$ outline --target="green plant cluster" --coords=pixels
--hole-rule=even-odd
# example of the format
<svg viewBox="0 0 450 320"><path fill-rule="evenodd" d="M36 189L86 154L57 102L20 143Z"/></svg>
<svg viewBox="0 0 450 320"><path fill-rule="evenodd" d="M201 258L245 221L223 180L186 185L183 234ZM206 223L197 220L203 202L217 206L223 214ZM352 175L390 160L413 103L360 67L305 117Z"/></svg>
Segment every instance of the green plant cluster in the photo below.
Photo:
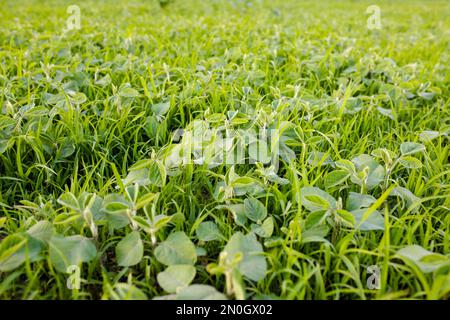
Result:
<svg viewBox="0 0 450 320"><path fill-rule="evenodd" d="M0 12L0 253L0 299L448 299L450 290L450 138L448 18L448 1L379 1L383 28L369 31L366 27L368 1L211 1L189 0L160 4L156 1L80 2L81 30L65 30L69 1L5 1ZM204 161L215 150L224 150L236 143L236 138L203 137L194 149L185 148L193 142L189 133L196 129L207 134L209 129L239 132L277 130L277 166L268 161L231 164ZM368 288L371 266L379 267L379 289ZM243 142L247 151L259 138L251 133ZM79 286L73 287L74 270L79 272Z"/></svg>

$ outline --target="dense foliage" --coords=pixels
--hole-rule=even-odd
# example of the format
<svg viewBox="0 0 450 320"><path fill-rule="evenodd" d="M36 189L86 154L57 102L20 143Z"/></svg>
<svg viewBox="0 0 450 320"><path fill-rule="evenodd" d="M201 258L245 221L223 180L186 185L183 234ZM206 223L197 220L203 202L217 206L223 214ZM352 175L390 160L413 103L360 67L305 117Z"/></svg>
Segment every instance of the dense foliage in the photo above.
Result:
<svg viewBox="0 0 450 320"><path fill-rule="evenodd" d="M215 1L186 0L180 1L79 1L81 29L67 30L68 7L73 1L10 1L1 4L0 18L0 297L6 299L143 299L148 298L211 299L348 299L396 298L446 299L450 291L450 207L449 8L449 1L295 1L291 0ZM251 145L261 140L260 132L277 132L277 163L225 163L220 156L211 162L202 155L213 150L228 148L239 140L252 157ZM366 8L376 2L381 10L381 29L368 30ZM244 132L246 137L219 138L218 131Z"/></svg>

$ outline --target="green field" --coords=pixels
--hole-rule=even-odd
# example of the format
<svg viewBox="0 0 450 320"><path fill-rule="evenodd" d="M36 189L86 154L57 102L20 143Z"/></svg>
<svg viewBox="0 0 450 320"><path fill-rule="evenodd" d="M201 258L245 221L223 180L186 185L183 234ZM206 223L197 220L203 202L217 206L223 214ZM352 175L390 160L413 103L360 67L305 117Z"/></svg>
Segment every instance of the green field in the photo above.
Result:
<svg viewBox="0 0 450 320"><path fill-rule="evenodd" d="M157 0L111 1L70 1L6 0L0 5L0 299L449 299L450 287L450 136L449 77L450 1L414 1L176 0L161 6ZM224 155L236 155L239 147L244 151L242 162ZM379 6L379 25L372 27L378 16L369 5Z"/></svg>

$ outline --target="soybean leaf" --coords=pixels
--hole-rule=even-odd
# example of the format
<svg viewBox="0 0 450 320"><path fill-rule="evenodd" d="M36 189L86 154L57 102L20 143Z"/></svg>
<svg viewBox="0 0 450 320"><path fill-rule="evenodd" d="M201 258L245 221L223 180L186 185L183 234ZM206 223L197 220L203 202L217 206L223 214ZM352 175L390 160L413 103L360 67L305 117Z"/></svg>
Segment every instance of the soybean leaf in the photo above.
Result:
<svg viewBox="0 0 450 320"><path fill-rule="evenodd" d="M450 259L442 255L431 252L418 245L411 245L397 251L397 255L403 259L408 260L412 262L420 268L422 272L427 273L432 272L442 267L450 264Z"/></svg>
<svg viewBox="0 0 450 320"><path fill-rule="evenodd" d="M384 179L385 175L385 171L384 167L379 164L370 156L366 154L362 154L352 159L352 161L355 165L357 171L361 174L367 169L366 185L368 190L372 189L379 185ZM353 174L351 177L351 181L359 185L362 185L364 180L360 175Z"/></svg>
<svg viewBox="0 0 450 320"><path fill-rule="evenodd" d="M301 236L301 243L319 242L323 242L328 244L332 244L325 238L329 231L329 227L325 225L317 225L309 229L302 231Z"/></svg>
<svg viewBox="0 0 450 320"><path fill-rule="evenodd" d="M251 220L255 222L262 221L267 215L267 210L265 206L258 200L253 198L249 198L244 200L244 204L245 212L246 216Z"/></svg>
<svg viewBox="0 0 450 320"><path fill-rule="evenodd" d="M116 254L118 265L123 266L132 266L138 264L142 259L144 250L143 245L139 232L133 231L130 233L119 242L116 248Z"/></svg>
<svg viewBox="0 0 450 320"><path fill-rule="evenodd" d="M393 188L390 194L390 196L397 196L401 198L406 204L408 208L417 203L421 200L416 196L409 190L405 188L401 187L396 187L394 188Z"/></svg>
<svg viewBox="0 0 450 320"><path fill-rule="evenodd" d="M94 259L97 254L96 248L92 241L82 236L78 235L66 237L59 235L55 235L50 239L49 246L49 250L50 260L55 269L66 274L68 266L76 265L77 266L83 262L88 262Z"/></svg>
<svg viewBox="0 0 450 320"><path fill-rule="evenodd" d="M418 159L414 157L410 156L403 156L399 159L399 163L405 167L407 168L414 169L418 169L422 167L423 166L422 162Z"/></svg>
<svg viewBox="0 0 450 320"><path fill-rule="evenodd" d="M308 229L309 229L317 225L319 225L326 221L326 219L329 215L327 210L319 210L321 211L316 211L309 214L308 215L305 222L305 228Z"/></svg>
<svg viewBox="0 0 450 320"><path fill-rule="evenodd" d="M225 209L229 210L232 214L235 221L238 226L245 226L245 225L247 221L247 217L245 213L245 208L244 204L232 204L228 205L220 205L215 208L218 209Z"/></svg>
<svg viewBox="0 0 450 320"><path fill-rule="evenodd" d="M207 253L206 249L202 248L203 247L196 246L196 253L198 257L202 256L206 256L207 254Z"/></svg>
<svg viewBox="0 0 450 320"><path fill-rule="evenodd" d="M214 222L210 221L208 221L200 223L196 230L196 234L199 240L204 241L208 241L219 240L223 238L223 236L220 232L217 226Z"/></svg>
<svg viewBox="0 0 450 320"><path fill-rule="evenodd" d="M134 98L139 96L140 95L138 91L130 87L125 87L124 85L119 91L119 96L127 98Z"/></svg>
<svg viewBox="0 0 450 320"><path fill-rule="evenodd" d="M151 182L148 176L149 176L149 171L147 168L143 168L139 170L133 170L129 172L126 178L122 180L122 182L124 186L128 186L136 183L137 184L141 186L146 186L150 184Z"/></svg>
<svg viewBox="0 0 450 320"><path fill-rule="evenodd" d="M337 210L336 213L337 217L339 217L344 223L345 224L351 227L354 227L356 223L355 218L349 211L345 210Z"/></svg>
<svg viewBox="0 0 450 320"><path fill-rule="evenodd" d="M354 216L356 228L362 231L380 230L384 230L384 219L380 212L376 211L375 209L361 225L362 220L365 213L366 213L367 209L357 209L350 212Z"/></svg>
<svg viewBox="0 0 450 320"><path fill-rule="evenodd" d="M155 256L157 260L161 263L166 265L187 264L195 264L197 257L196 253L195 246L187 236L184 232L176 232L169 235L167 239L158 246L155 250Z"/></svg>
<svg viewBox="0 0 450 320"><path fill-rule="evenodd" d="M336 168L337 167L343 170L344 170L350 174L355 172L356 170L355 166L351 161L344 159L343 159L335 161Z"/></svg>
<svg viewBox="0 0 450 320"><path fill-rule="evenodd" d="M402 156L414 154L420 152L422 152L426 150L425 146L419 143L409 142L405 142L400 145L400 149Z"/></svg>
<svg viewBox="0 0 450 320"><path fill-rule="evenodd" d="M156 116L162 116L166 114L169 110L171 105L170 106L170 101L166 101L168 102L164 102L158 103L152 106L151 108L153 112Z"/></svg>
<svg viewBox="0 0 450 320"><path fill-rule="evenodd" d="M106 219L111 228L115 229L119 229L129 224L129 220L126 214L126 210L130 209L131 205L122 195L116 194L108 194L104 199L103 203L103 207L100 211L105 214Z"/></svg>
<svg viewBox="0 0 450 320"><path fill-rule="evenodd" d="M339 185L343 183L348 179L350 175L351 174L344 170L336 170L327 174L327 175L324 182L326 187L329 188Z"/></svg>
<svg viewBox="0 0 450 320"><path fill-rule="evenodd" d="M0 244L0 271L5 272L13 270L18 267L28 259L31 262L38 260L40 257L40 253L42 249L42 244L29 236L25 234L18 234L20 233L10 235L3 239Z"/></svg>
<svg viewBox="0 0 450 320"><path fill-rule="evenodd" d="M274 229L274 225L273 218L271 217L267 217L261 225L257 224L252 224L251 226L251 230L256 234L261 237L265 237L263 238L270 237L272 234Z"/></svg>
<svg viewBox="0 0 450 320"><path fill-rule="evenodd" d="M308 157L307 162L311 165L317 166L318 165L322 166L334 163L330 156L322 152L317 151L313 151L309 153Z"/></svg>
<svg viewBox="0 0 450 320"><path fill-rule="evenodd" d="M196 270L194 266L190 265L172 265L157 275L157 280L160 286L166 291L170 293L176 293L179 289L187 286L191 283L195 276Z"/></svg>
<svg viewBox="0 0 450 320"><path fill-rule="evenodd" d="M420 140L424 142L428 142L440 136L441 135L439 131L423 130L419 135Z"/></svg>
<svg viewBox="0 0 450 320"><path fill-rule="evenodd" d="M70 192L67 192L63 194L58 198L57 202L66 207L78 212L82 210L81 206L77 198L74 194Z"/></svg>
<svg viewBox="0 0 450 320"><path fill-rule="evenodd" d="M165 185L166 181L166 175L167 175L165 166L159 161L153 161L149 167L148 170L148 178L151 184L158 187L162 187Z"/></svg>
<svg viewBox="0 0 450 320"><path fill-rule="evenodd" d="M95 84L103 87L108 86L110 83L111 85L111 79L109 74L106 74L105 76L95 81Z"/></svg>
<svg viewBox="0 0 450 320"><path fill-rule="evenodd" d="M216 290L215 288L208 285L195 284L184 288L180 290L176 296L176 300L227 300L226 296Z"/></svg>
<svg viewBox="0 0 450 320"><path fill-rule="evenodd" d="M327 193L319 188L315 187L304 187L300 189L301 195L302 204L304 207L312 212L331 209L336 209L336 200L331 196Z"/></svg>
<svg viewBox="0 0 450 320"><path fill-rule="evenodd" d="M27 230L27 234L31 236L33 238L43 243L48 244L52 236L54 231L52 223L48 221L44 220L45 221L40 221Z"/></svg>
<svg viewBox="0 0 450 320"><path fill-rule="evenodd" d="M116 283L114 286L114 290L111 295L112 300L147 300L147 297L144 292L143 292L132 284L124 283Z"/></svg>
<svg viewBox="0 0 450 320"><path fill-rule="evenodd" d="M396 159L398 157L396 153L392 151L385 148L378 148L380 149L375 149L371 154L376 157L379 158L380 158L387 164L391 164L395 158Z"/></svg>
<svg viewBox="0 0 450 320"><path fill-rule="evenodd" d="M245 236L240 232L236 232L231 238L223 250L227 255L227 261L231 264L236 254L242 253L242 260L238 263L237 268L242 275L254 281L258 281L264 278L267 268L266 258L262 255L263 251L262 246L257 240L255 235L252 232Z"/></svg>
<svg viewBox="0 0 450 320"><path fill-rule="evenodd" d="M366 208L372 205L376 200L373 196L365 194L356 193L354 192L350 192L346 203L346 209L349 211L355 210L357 209Z"/></svg>

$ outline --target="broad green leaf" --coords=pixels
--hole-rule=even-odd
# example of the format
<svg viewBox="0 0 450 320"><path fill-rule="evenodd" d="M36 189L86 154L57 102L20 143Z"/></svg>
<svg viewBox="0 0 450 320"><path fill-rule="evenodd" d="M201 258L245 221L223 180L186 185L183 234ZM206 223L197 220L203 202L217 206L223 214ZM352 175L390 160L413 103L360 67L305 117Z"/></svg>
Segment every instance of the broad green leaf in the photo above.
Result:
<svg viewBox="0 0 450 320"><path fill-rule="evenodd" d="M180 290L176 296L176 300L227 300L226 296L219 292L213 287L208 285L195 284L184 288Z"/></svg>
<svg viewBox="0 0 450 320"><path fill-rule="evenodd" d="M199 240L204 241L222 240L223 236L220 232L217 226L214 222L210 221L208 221L200 223L196 230L196 234Z"/></svg>
<svg viewBox="0 0 450 320"><path fill-rule="evenodd" d="M300 191L302 204L305 208L312 212L331 209L336 209L336 200L331 196L327 193L319 188L315 187L303 187Z"/></svg>
<svg viewBox="0 0 450 320"><path fill-rule="evenodd" d="M267 210L265 206L258 200L253 198L249 198L244 200L244 204L245 212L246 216L251 220L255 222L262 221L267 215Z"/></svg>
<svg viewBox="0 0 450 320"><path fill-rule="evenodd" d="M290 183L290 181L277 175L277 174L273 165L267 168L261 165L256 171L266 178L268 180L272 182L277 183L281 185L285 185Z"/></svg>
<svg viewBox="0 0 450 320"><path fill-rule="evenodd" d="M386 164L390 164L394 161L393 160L397 158L397 154L394 152L390 150L383 148L378 148L380 149L376 149L371 153L374 157L381 158Z"/></svg>
<svg viewBox="0 0 450 320"><path fill-rule="evenodd" d="M419 135L420 140L426 143L440 136L442 134L438 131L424 130Z"/></svg>
<svg viewBox="0 0 450 320"><path fill-rule="evenodd" d="M207 254L207 253L206 249L202 248L203 247L196 246L196 253L198 257L202 256L206 256Z"/></svg>
<svg viewBox="0 0 450 320"><path fill-rule="evenodd" d="M116 248L116 254L118 265L123 266L132 266L138 264L142 259L144 250L143 245L139 232L133 231L130 233L119 242Z"/></svg>
<svg viewBox="0 0 450 320"><path fill-rule="evenodd" d="M301 243L319 242L323 242L329 244L331 243L325 238L329 231L329 227L325 225L317 225L309 229L302 231L301 236Z"/></svg>
<svg viewBox="0 0 450 320"><path fill-rule="evenodd" d="M380 107L377 107L377 110L383 115L390 118L390 119L395 120L396 118L396 116L392 109L388 109Z"/></svg>
<svg viewBox="0 0 450 320"><path fill-rule="evenodd" d="M417 203L421 200L416 196L409 190L405 188L401 187L396 187L394 188L393 188L390 194L390 196L396 196L400 197L403 201L405 201L408 208Z"/></svg>
<svg viewBox="0 0 450 320"><path fill-rule="evenodd" d="M194 266L190 265L171 265L157 275L157 280L159 285L167 292L172 293L176 293L180 289L186 287L191 283L195 276L196 270Z"/></svg>
<svg viewBox="0 0 450 320"><path fill-rule="evenodd" d="M319 210L321 211L316 211L309 213L306 219L305 224L305 228L308 229L309 229L317 225L324 223L329 215L328 211L326 210Z"/></svg>
<svg viewBox="0 0 450 320"><path fill-rule="evenodd" d="M68 213L62 213L56 216L53 221L53 224L57 225L62 224L70 224L77 225L83 219L81 215L78 212L72 211Z"/></svg>
<svg viewBox="0 0 450 320"><path fill-rule="evenodd" d="M272 235L274 228L274 222L272 217L267 217L261 225L257 224L252 224L251 227L252 232L253 232L259 236L264 238L269 237Z"/></svg>
<svg viewBox="0 0 450 320"><path fill-rule="evenodd" d="M157 260L161 263L166 265L187 264L195 264L197 257L196 253L195 246L187 236L184 232L176 232L169 235L167 239L158 246L155 250L155 256Z"/></svg>
<svg viewBox="0 0 450 320"><path fill-rule="evenodd" d="M356 227L357 229L361 229L362 225L367 221L370 222L363 228L380 228L381 222L380 224L380 219L384 219L378 211L376 211L385 201L394 187L396 186L393 184L385 191L383 193L369 208L365 209L359 209L362 211L364 211L361 216L358 210L352 211L352 215L356 211L355 215ZM384 223L383 226L384 229Z"/></svg>
<svg viewBox="0 0 450 320"><path fill-rule="evenodd" d="M434 92L421 92L417 94L419 95L417 96L419 96L426 100L432 100L436 95L436 93Z"/></svg>
<svg viewBox="0 0 450 320"><path fill-rule="evenodd" d="M80 205L76 196L70 192L66 192L59 197L57 201L60 204L66 207L78 212L82 210L81 206Z"/></svg>
<svg viewBox="0 0 450 320"><path fill-rule="evenodd" d="M111 213L118 214L123 213L128 209L132 208L132 204L128 201L127 201L123 195L121 195L113 193L114 194L108 194L104 199L104 203L103 201L104 208L101 210L107 213Z"/></svg>
<svg viewBox="0 0 450 320"><path fill-rule="evenodd" d="M155 160L151 159L141 159L143 160L139 160L132 165L129 169L131 171L138 171L144 168L148 168L153 162Z"/></svg>
<svg viewBox="0 0 450 320"><path fill-rule="evenodd" d="M422 272L427 273L432 272L444 266L450 265L450 259L442 255L431 252L418 245L411 245L397 251L397 255L404 259L411 261L420 268Z"/></svg>
<svg viewBox="0 0 450 320"><path fill-rule="evenodd" d="M171 105L169 100L166 102L162 102L154 105L153 104L151 108L153 112L156 116L162 116L166 114L169 110Z"/></svg>
<svg viewBox="0 0 450 320"><path fill-rule="evenodd" d="M119 90L119 94L121 97L130 98L134 98L139 96L140 95L138 91L130 87L123 87Z"/></svg>
<svg viewBox="0 0 450 320"><path fill-rule="evenodd" d="M141 186L146 186L150 184L151 182L148 176L149 176L149 169L147 168L143 168L139 170L133 170L129 172L125 179L121 180L124 186L129 186L135 184L137 184Z"/></svg>
<svg viewBox="0 0 450 320"><path fill-rule="evenodd" d="M247 217L245 213L245 208L244 204L231 204L229 205L220 205L215 208L218 209L225 209L229 210L232 214L235 221L238 226L245 226L247 221Z"/></svg>
<svg viewBox="0 0 450 320"><path fill-rule="evenodd" d="M236 196L242 196L246 194L253 195L260 193L263 189L263 188L258 181L252 178L248 177L242 177L235 179L231 184L232 187Z"/></svg>
<svg viewBox="0 0 450 320"><path fill-rule="evenodd" d="M87 101L87 98L85 94L81 92L76 92L78 93L70 94L69 96L69 100L73 103L77 104L81 104Z"/></svg>
<svg viewBox="0 0 450 320"><path fill-rule="evenodd" d="M356 193L354 192L350 192L346 203L346 209L349 211L355 210L357 209L366 208L372 205L376 200L373 196L365 194Z"/></svg>
<svg viewBox="0 0 450 320"><path fill-rule="evenodd" d="M414 154L420 152L422 152L426 150L425 146L419 143L409 142L405 142L400 145L400 149L402 156Z"/></svg>
<svg viewBox="0 0 450 320"><path fill-rule="evenodd" d="M384 167L379 164L370 156L366 154L362 154L352 159L352 161L355 165L357 171L361 174L367 169L367 177L366 182L367 190L370 190L374 188L384 181L385 171ZM353 174L351 177L351 181L361 186L363 183L363 179L358 175Z"/></svg>
<svg viewBox="0 0 450 320"><path fill-rule="evenodd" d="M71 141L69 140L65 140L67 141L64 141L59 150L59 158L64 159L70 156L75 152L76 148L75 144Z"/></svg>
<svg viewBox="0 0 450 320"><path fill-rule="evenodd" d="M363 231L380 230L384 230L384 219L380 212L376 211L376 210L372 212L364 222L362 222L363 217L367 210L368 209L359 209L351 211L351 213L354 217L355 221L355 227L360 230Z"/></svg>
<svg viewBox="0 0 450 320"><path fill-rule="evenodd" d="M167 174L165 166L159 161L153 161L148 170L148 177L151 184L158 187L162 187L165 185L166 181L166 176Z"/></svg>
<svg viewBox="0 0 450 320"><path fill-rule="evenodd" d="M322 152L317 151L313 151L309 153L308 157L307 162L311 165L317 166L318 165L322 166L334 163L330 156Z"/></svg>
<svg viewBox="0 0 450 320"><path fill-rule="evenodd" d="M105 76L95 81L95 84L103 87L107 86L111 84L111 79L109 74L106 74Z"/></svg>
<svg viewBox="0 0 450 320"><path fill-rule="evenodd" d="M141 216L136 216L132 217L133 220L140 228L149 233L151 233L152 229L152 227L150 223L150 221L145 218Z"/></svg>
<svg viewBox="0 0 450 320"><path fill-rule="evenodd" d="M252 232L245 236L240 232L236 232L231 238L224 249L229 264L231 264L236 254L242 254L242 260L238 263L237 268L242 275L254 281L258 281L264 278L267 268L266 258L262 255L263 253L262 245L257 241L256 237Z"/></svg>
<svg viewBox="0 0 450 320"><path fill-rule="evenodd" d="M336 215L347 225L351 227L354 227L356 223L355 218L349 211L345 210L337 210Z"/></svg>
<svg viewBox="0 0 450 320"><path fill-rule="evenodd" d="M129 219L126 214L126 210L129 210L131 205L122 195L116 194L108 194L104 199L103 203L103 207L100 211L105 214L105 217L108 222L109 226L114 229L119 229L124 227L130 223Z"/></svg>
<svg viewBox="0 0 450 320"><path fill-rule="evenodd" d="M157 231L161 229L167 225L174 217L174 215L170 216L162 215L156 215L153 222L153 228Z"/></svg>
<svg viewBox="0 0 450 320"><path fill-rule="evenodd" d="M356 170L355 166L351 161L344 159L343 159L335 161L336 168L337 167L343 170L344 170L350 174L355 172Z"/></svg>
<svg viewBox="0 0 450 320"><path fill-rule="evenodd" d="M114 286L114 290L111 295L111 299L114 300L147 300L147 297L144 292L143 292L132 284L124 283L116 283Z"/></svg>
<svg viewBox="0 0 450 320"><path fill-rule="evenodd" d="M410 156L403 156L399 159L399 163L405 167L407 168L414 169L418 169L422 167L423 166L422 162L418 159L414 157Z"/></svg>
<svg viewBox="0 0 450 320"><path fill-rule="evenodd" d="M344 170L336 170L327 174L327 175L324 182L325 183L325 187L330 188L339 185L343 183L348 179L350 175L351 174Z"/></svg>
<svg viewBox="0 0 450 320"><path fill-rule="evenodd" d="M157 193L151 193L149 192L139 197L135 206L136 211L137 210L142 208L150 203L157 198L159 194Z"/></svg>
<svg viewBox="0 0 450 320"><path fill-rule="evenodd" d="M16 269L28 259L31 262L38 260L40 257L40 253L42 248L42 244L29 236L25 234L20 234L19 233L10 235L3 239L0 243L0 271L7 272Z"/></svg>
<svg viewBox="0 0 450 320"><path fill-rule="evenodd" d="M65 237L59 235L55 235L50 239L49 250L50 260L55 269L61 272L66 273L69 266L75 265L77 266L84 262L88 262L94 259L97 254L96 248L92 241L80 235Z"/></svg>
<svg viewBox="0 0 450 320"><path fill-rule="evenodd" d="M54 230L52 223L48 221L43 220L38 222L29 229L27 230L27 234L31 236L33 238L46 244L48 244L53 234Z"/></svg>
<svg viewBox="0 0 450 320"><path fill-rule="evenodd" d="M265 239L264 244L265 247L268 248L272 248L276 247L281 246L285 243L285 240L283 238L279 237L270 237L272 238Z"/></svg>

